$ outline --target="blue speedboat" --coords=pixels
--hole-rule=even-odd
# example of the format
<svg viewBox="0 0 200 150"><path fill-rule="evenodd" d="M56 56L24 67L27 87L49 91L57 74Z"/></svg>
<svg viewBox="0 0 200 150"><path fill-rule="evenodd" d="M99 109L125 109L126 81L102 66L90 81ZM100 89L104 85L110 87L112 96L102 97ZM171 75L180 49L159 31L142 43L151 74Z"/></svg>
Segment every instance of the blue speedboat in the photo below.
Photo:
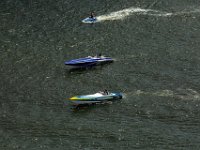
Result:
<svg viewBox="0 0 200 150"><path fill-rule="evenodd" d="M85 68L94 66L99 65L106 64L104 63L109 63L115 61L110 57L106 57L102 56L98 57L97 56L93 57L89 56L84 58L75 59L68 61L65 62L65 65L70 66L72 68Z"/></svg>
<svg viewBox="0 0 200 150"><path fill-rule="evenodd" d="M92 17L88 17L84 19L83 18L82 23L96 23L97 22L97 18L96 17L90 18Z"/></svg>
<svg viewBox="0 0 200 150"><path fill-rule="evenodd" d="M103 103L110 101L119 100L117 99L122 99L122 94L117 92L112 92L110 93L106 92L108 93L103 92L99 92L97 93L88 95L74 96L69 99L69 101L73 103L75 105L86 105L90 104Z"/></svg>

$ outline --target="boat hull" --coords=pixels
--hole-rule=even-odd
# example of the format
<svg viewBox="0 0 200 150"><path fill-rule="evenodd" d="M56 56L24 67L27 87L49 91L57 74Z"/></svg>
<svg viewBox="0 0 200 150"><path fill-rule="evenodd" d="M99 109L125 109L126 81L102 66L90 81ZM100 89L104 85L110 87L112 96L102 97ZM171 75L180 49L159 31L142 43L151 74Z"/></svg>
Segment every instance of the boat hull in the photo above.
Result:
<svg viewBox="0 0 200 150"><path fill-rule="evenodd" d="M117 99L122 99L122 94L120 93L110 93L107 95L99 94L101 93L97 93L92 95L91 95L75 96L70 98L69 101L74 105L84 105L91 104L104 103L110 101L119 100Z"/></svg>
<svg viewBox="0 0 200 150"><path fill-rule="evenodd" d="M95 62L89 62L91 63L87 63L73 64L65 64L67 67L68 65L68 67L73 69L73 68L77 69L75 68L87 68L96 66L98 64Z"/></svg>
<svg viewBox="0 0 200 150"><path fill-rule="evenodd" d="M92 23L96 23L97 22L97 18L96 17L92 18L88 17L84 19L83 18L82 23L87 23L91 24Z"/></svg>
<svg viewBox="0 0 200 150"><path fill-rule="evenodd" d="M114 60L112 58L108 57L99 57L101 58L95 57L88 57L84 58L81 58L68 61L65 62L65 65L70 67L71 68L84 68L91 67L99 65L101 65L113 62Z"/></svg>

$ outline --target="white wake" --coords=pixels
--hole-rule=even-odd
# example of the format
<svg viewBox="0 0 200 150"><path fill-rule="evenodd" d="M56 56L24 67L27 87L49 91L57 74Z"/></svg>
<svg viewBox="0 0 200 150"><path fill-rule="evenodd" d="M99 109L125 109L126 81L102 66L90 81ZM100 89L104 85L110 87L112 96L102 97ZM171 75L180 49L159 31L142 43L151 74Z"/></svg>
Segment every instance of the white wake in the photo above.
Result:
<svg viewBox="0 0 200 150"><path fill-rule="evenodd" d="M138 90L132 93L134 95L151 95L161 97L172 97L183 100L200 100L200 93L197 93L199 92L189 88L187 89L181 89L179 88L173 91L171 90L164 90L153 92L148 92L140 90Z"/></svg>
<svg viewBox="0 0 200 150"><path fill-rule="evenodd" d="M102 16L97 16L97 20L101 22L101 21L112 20L119 20L124 19L124 18L133 14L151 15L156 16L169 16L173 14L171 13L167 13L155 10L149 9L145 9L132 7L130 8L124 9L119 11L108 13L110 14L100 15Z"/></svg>
<svg viewBox="0 0 200 150"><path fill-rule="evenodd" d="M129 16L134 14L145 15L161 17L167 17L180 15L196 13L200 13L200 9L188 10L187 12L186 10L178 12L165 12L157 10L150 9L146 9L140 8L133 7L125 9L119 11L108 13L110 14L100 15L102 16L97 16L97 20L100 22L109 20L113 21L111 20L121 20Z"/></svg>

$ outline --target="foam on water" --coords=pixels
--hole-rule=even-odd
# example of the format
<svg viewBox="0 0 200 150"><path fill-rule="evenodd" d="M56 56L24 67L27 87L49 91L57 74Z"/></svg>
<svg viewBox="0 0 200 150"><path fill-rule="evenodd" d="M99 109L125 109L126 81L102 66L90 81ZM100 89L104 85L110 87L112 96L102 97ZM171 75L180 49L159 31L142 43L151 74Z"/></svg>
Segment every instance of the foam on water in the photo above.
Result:
<svg viewBox="0 0 200 150"><path fill-rule="evenodd" d="M102 15L97 17L98 21L102 22L100 21L113 20L120 20L125 18L126 17L136 13L139 14L146 15L161 16L169 16L173 14L171 13L167 13L156 10L150 9L145 9L132 7L130 8L125 9L118 11L109 13L109 14Z"/></svg>
<svg viewBox="0 0 200 150"><path fill-rule="evenodd" d="M177 15L175 16L179 15L183 15L186 14L184 15L189 14L193 14L200 13L200 9L198 8L199 9L190 10L186 10L178 12L173 13L173 15Z"/></svg>
<svg viewBox="0 0 200 150"><path fill-rule="evenodd" d="M131 15L136 14L145 15L161 17L169 17L175 15L191 14L194 13L200 13L200 9L196 9L187 11L183 11L171 13L172 12L166 12L150 9L146 9L140 8L133 7L129 8L121 10L115 12L111 12L111 13L99 16L97 16L98 23L99 22L110 20L110 21L117 20L121 20Z"/></svg>
<svg viewBox="0 0 200 150"><path fill-rule="evenodd" d="M200 93L199 93L196 91L192 89L181 89L179 88L174 91L170 90L164 90L152 92L148 92L140 90L135 91L133 94L134 95L142 96L143 95L152 95L160 97L172 97L183 100L200 100Z"/></svg>

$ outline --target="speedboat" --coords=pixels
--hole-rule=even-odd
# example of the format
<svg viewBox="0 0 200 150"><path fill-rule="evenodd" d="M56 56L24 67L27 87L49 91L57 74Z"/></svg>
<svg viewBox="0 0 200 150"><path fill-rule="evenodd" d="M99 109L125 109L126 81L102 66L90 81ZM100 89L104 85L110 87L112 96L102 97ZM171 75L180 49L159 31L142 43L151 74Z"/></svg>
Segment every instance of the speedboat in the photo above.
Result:
<svg viewBox="0 0 200 150"><path fill-rule="evenodd" d="M82 23L96 23L97 22L97 18L96 17L90 18L92 17L88 17L84 19L83 18Z"/></svg>
<svg viewBox="0 0 200 150"><path fill-rule="evenodd" d="M69 99L70 102L75 105L85 105L92 104L103 103L116 100L121 99L122 99L122 93L116 92L106 93L102 92L98 92L98 93L87 95L74 96Z"/></svg>
<svg viewBox="0 0 200 150"><path fill-rule="evenodd" d="M70 66L72 68L85 68L94 66L99 65L100 65L112 62L115 61L110 57L106 57L102 56L98 57L97 56L93 57L89 56L84 58L74 59L69 61L65 61L65 65Z"/></svg>

